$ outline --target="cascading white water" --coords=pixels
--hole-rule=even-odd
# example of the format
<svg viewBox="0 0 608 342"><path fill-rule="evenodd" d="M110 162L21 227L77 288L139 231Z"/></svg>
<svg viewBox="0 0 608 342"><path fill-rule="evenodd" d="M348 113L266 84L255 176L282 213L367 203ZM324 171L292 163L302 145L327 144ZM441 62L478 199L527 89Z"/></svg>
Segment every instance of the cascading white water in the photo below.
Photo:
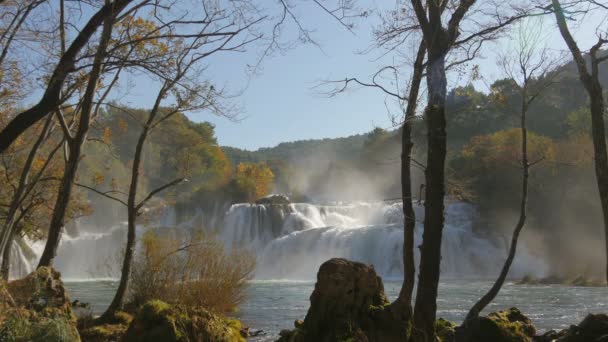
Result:
<svg viewBox="0 0 608 342"><path fill-rule="evenodd" d="M202 227L215 231L228 248L239 246L250 249L257 255L256 279L314 279L317 270L321 263L332 257L343 257L372 264L383 277L398 278L402 276L403 217L401 204L360 202L325 206L309 204L269 205L255 204L237 204L230 207L223 217L216 215L206 215L201 211L180 223L174 209L168 207L153 226L170 234L183 234ZM472 228L476 213L474 206L460 202L449 202L446 209L446 222L443 235L442 266L442 277L469 278L485 278L494 277L502 265L506 254L505 248L497 245L473 232ZM84 227L78 237L63 236L55 264L66 279L117 278L126 234L126 225L122 223L105 230ZM524 247L518 249L518 255L510 275L514 277L529 273L539 275L544 274L546 266L539 258L531 257ZM27 258L16 248L14 268L20 276L31 270L33 260ZM416 204L417 225L415 237L417 246L421 241L423 207ZM33 244L33 251L41 250L42 243Z"/></svg>
<svg viewBox="0 0 608 342"><path fill-rule="evenodd" d="M321 263L332 257L342 257L372 264L383 277L396 278L402 277L403 214L401 204L369 203L355 203L346 205L320 206L309 204L293 204L284 206L239 204L232 207L227 214L224 227L220 235L227 245L239 245L257 252L258 259L256 277L262 279L314 279L317 270ZM460 202L451 202L447 206L442 248L442 276L458 278L481 278L494 277L500 268L506 256L505 249L474 233L472 227L476 212L472 205ZM520 249L510 276L521 276L528 273L543 274L546 267L538 258L530 256L525 247ZM415 236L416 245L421 243L423 207L416 204L417 226ZM282 226L277 230L276 217L281 217Z"/></svg>
<svg viewBox="0 0 608 342"><path fill-rule="evenodd" d="M10 257L11 263L9 273L9 278L16 278L29 273L33 271L36 260L37 254L32 250L27 247L22 246L17 240L13 240L11 249L10 253L11 253ZM22 240L21 240L21 242L28 243Z"/></svg>

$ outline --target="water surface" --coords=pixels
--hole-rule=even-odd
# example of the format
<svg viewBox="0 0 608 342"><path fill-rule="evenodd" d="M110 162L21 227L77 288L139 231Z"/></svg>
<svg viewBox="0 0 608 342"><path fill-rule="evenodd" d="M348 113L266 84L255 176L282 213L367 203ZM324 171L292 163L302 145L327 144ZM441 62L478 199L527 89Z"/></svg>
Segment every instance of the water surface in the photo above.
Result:
<svg viewBox="0 0 608 342"><path fill-rule="evenodd" d="M581 321L587 313L608 312L608 288L586 288L578 287L521 285L507 284L496 299L486 311L494 311L515 306L522 310L534 323L539 330L562 329ZM292 328L294 320L304 318L309 305L309 297L314 287L314 281L253 281L248 291L248 299L235 315L254 330L263 330L267 335L252 340L259 341L275 341L280 330ZM438 301L438 316L459 323L465 316L467 311L492 283L488 281L470 280L450 280L441 283ZM94 312L100 314L111 301L117 283L109 281L65 282L71 298L90 303ZM390 300L396 298L401 284L395 281L385 281L385 290Z"/></svg>

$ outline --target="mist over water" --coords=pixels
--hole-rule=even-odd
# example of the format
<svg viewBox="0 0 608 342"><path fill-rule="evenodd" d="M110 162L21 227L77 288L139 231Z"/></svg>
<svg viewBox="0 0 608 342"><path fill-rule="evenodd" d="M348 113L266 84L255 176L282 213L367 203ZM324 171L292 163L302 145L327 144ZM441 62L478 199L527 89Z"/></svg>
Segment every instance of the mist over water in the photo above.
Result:
<svg viewBox="0 0 608 342"><path fill-rule="evenodd" d="M220 227L212 230L228 248L235 246L246 248L254 252L258 259L255 278L259 280L268 279L315 280L317 269L323 262L333 257L341 257L372 264L380 275L387 279L401 279L403 272L402 255L403 233L403 216L401 203L371 202L349 202L324 205L302 203L283 205L237 204L231 206L222 217L207 215L201 209L181 220L174 208L167 207L153 223L138 228L138 234L147 229L154 229L165 234L186 237L201 227ZM499 239L477 234L472 230L477 213L473 205L462 202L446 202L446 222L443 235L442 266L442 279L490 279L495 277L506 256L505 247L498 243ZM117 278L126 234L126 225L120 222L107 229L92 227L81 219L75 226L80 232L75 238L64 234L56 261L56 266L65 279L76 280ZM523 243L509 277L520 277L526 274L544 276L548 269L541 257L530 254ZM42 248L42 241L31 245L34 257L28 259L20 248L16 249L13 277L24 275L32 269ZM422 205L416 204L417 225L415 237L416 245L420 244L424 211Z"/></svg>

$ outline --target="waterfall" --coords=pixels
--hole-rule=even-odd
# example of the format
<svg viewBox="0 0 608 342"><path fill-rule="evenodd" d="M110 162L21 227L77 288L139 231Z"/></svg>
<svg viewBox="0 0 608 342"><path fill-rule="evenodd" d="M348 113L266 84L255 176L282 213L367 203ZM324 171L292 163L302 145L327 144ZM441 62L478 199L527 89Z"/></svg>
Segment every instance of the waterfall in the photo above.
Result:
<svg viewBox="0 0 608 342"><path fill-rule="evenodd" d="M321 263L332 257L342 257L374 265L377 272L388 278L401 278L403 273L402 253L403 241L403 216L401 203L361 203L320 206L310 204L266 205L237 204L231 207L226 216L224 228L219 235L228 246L238 245L255 251L258 258L256 279L313 279ZM446 207L446 219L443 236L442 253L442 277L465 278L493 278L498 273L506 256L506 249L473 232L473 224L476 214L475 206L461 202L449 202ZM519 250L510 275L514 277L530 274L543 274L547 266L538 258L530 255L524 245ZM424 214L423 206L415 205L417 221L415 235L416 247L421 243ZM282 217L282 224L277 228L276 217ZM416 248L417 265L419 256Z"/></svg>
<svg viewBox="0 0 608 342"><path fill-rule="evenodd" d="M20 277L29 273L33 271L37 261L39 253L34 252L32 248L29 247L29 243L22 239L14 239L11 246L10 257L11 262L10 267L9 274L9 278L15 278Z"/></svg>
<svg viewBox="0 0 608 342"><path fill-rule="evenodd" d="M138 236L144 229L159 229L166 233L182 237L194 230L202 228L215 233L228 249L237 246L251 250L257 257L256 279L313 279L321 263L332 257L342 257L374 265L377 272L386 278L401 278L403 273L402 255L403 233L403 216L401 203L366 202L320 205L303 203L291 204L236 204L229 207L220 205L210 215L198 210L186 218L179 218L174 208L166 207L154 221L138 228ZM505 247L494 243L492 239L473 232L473 224L477 214L474 205L461 202L447 202L442 249L442 277L455 278L495 278L506 256ZM75 229L82 232L73 238L64 234L58 250L55 266L66 279L93 279L118 277L126 236L126 223L113 224L110 228L85 226L84 221L78 221ZM510 273L510 277L519 277L525 274L543 275L547 268L540 258L531 255L522 244ZM15 243L13 262L13 277L21 276L32 270L38 259L34 257L26 257L21 246ZM424 210L422 205L415 205L417 220L415 236L416 247L421 243ZM44 247L42 241L30 244L35 255Z"/></svg>

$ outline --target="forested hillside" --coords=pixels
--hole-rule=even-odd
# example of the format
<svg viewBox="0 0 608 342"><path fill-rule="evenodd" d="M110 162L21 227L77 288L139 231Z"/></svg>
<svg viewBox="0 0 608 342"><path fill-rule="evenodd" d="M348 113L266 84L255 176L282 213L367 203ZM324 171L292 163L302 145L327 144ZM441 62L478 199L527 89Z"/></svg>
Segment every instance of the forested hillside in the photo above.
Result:
<svg viewBox="0 0 608 342"><path fill-rule="evenodd" d="M271 165L280 182L277 191L303 193L309 196L336 199L394 198L399 196L398 166L400 155L400 135L398 130L393 131L376 128L369 133L342 138L297 141L282 143L274 147L250 151L229 147L223 147L227 157L234 164L241 162L264 162ZM487 148L500 149L517 141L514 135L510 141L504 140L509 134L509 130L518 126L519 90L512 80L503 79L492 82L489 92L476 89L473 85L454 88L447 95L448 116L448 175L451 179L449 190L452 195L473 201L489 189L481 189L479 178L474 184L469 180L493 172L489 170L466 168L466 154L479 147L474 145L495 143L499 145ZM590 120L587 111L587 97L571 62L548 75L554 80L548 91L544 92L531 108L528 117L530 131L543 138L544 143L555 149L555 144L563 145L562 152L591 148L589 135ZM420 120L414 124L414 186L418 186L425 156L424 123ZM552 156L543 167L569 164L570 155ZM500 166L507 175L517 179L518 175L503 161ZM512 184L507 177L497 183L512 189ZM351 191L354 184L363 185L363 192ZM503 131L493 139L479 137ZM589 161L585 164L578 163L576 169L590 167ZM602 80L608 83L608 74L602 71ZM309 165L314 161L316 167L312 171ZM576 158L583 158L587 154L581 153Z"/></svg>
<svg viewBox="0 0 608 342"><path fill-rule="evenodd" d="M206 122L194 123L181 114L172 118L152 136L145 150L142 185L151 188L178 176L187 177L189 181L171 190L163 197L175 199L178 192L182 198L226 189L238 173L238 165L242 163L268 167L272 174L256 195L234 195L234 200L242 200L273 191L287 193L301 200L318 199L340 200L353 199L379 199L396 198L399 194L398 166L400 155L400 131L375 128L368 133L346 137L286 142L273 147L251 151L219 145L212 125ZM500 79L491 84L490 92L481 91L470 85L452 89L448 94L448 170L450 195L473 201L485 206L496 207L488 198L500 192L501 201L509 198L509 191L518 180L517 172L513 172L514 155L493 153L509 147L516 151L517 133L510 129L517 127L518 93L516 85L510 79ZM590 151L591 147L588 132L590 124L586 109L586 97L570 62L556 71L555 81L530 109L529 118L530 131L535 135L531 144L541 144L544 151L540 156L536 174L549 173L550 177L541 176L543 191L536 194L548 194L552 187L546 183L572 172L588 172L591 161L589 154L581 151ZM99 122L92 134L97 143L87 145L87 157L83 159L81 178L98 188L125 188L129 167L140 126L137 119L146 113L144 109L109 107L101 115ZM414 187L419 186L425 156L424 125L421 120L414 124ZM493 160L478 159L479 155L492 152ZM235 188L237 182L232 182L232 193L244 192ZM608 83L608 75L602 72L602 80ZM483 181L490 176L491 182ZM560 153L555 153L558 144Z"/></svg>
<svg viewBox="0 0 608 342"><path fill-rule="evenodd" d="M337 159L343 161L350 161L358 159L360 153L368 134L360 134L347 137L303 140L299 141L281 143L274 147L266 148L261 148L255 151L251 151L230 147L223 147L224 151L230 160L235 163L242 162L256 162L270 160L282 160L296 163L315 154L333 156Z"/></svg>

